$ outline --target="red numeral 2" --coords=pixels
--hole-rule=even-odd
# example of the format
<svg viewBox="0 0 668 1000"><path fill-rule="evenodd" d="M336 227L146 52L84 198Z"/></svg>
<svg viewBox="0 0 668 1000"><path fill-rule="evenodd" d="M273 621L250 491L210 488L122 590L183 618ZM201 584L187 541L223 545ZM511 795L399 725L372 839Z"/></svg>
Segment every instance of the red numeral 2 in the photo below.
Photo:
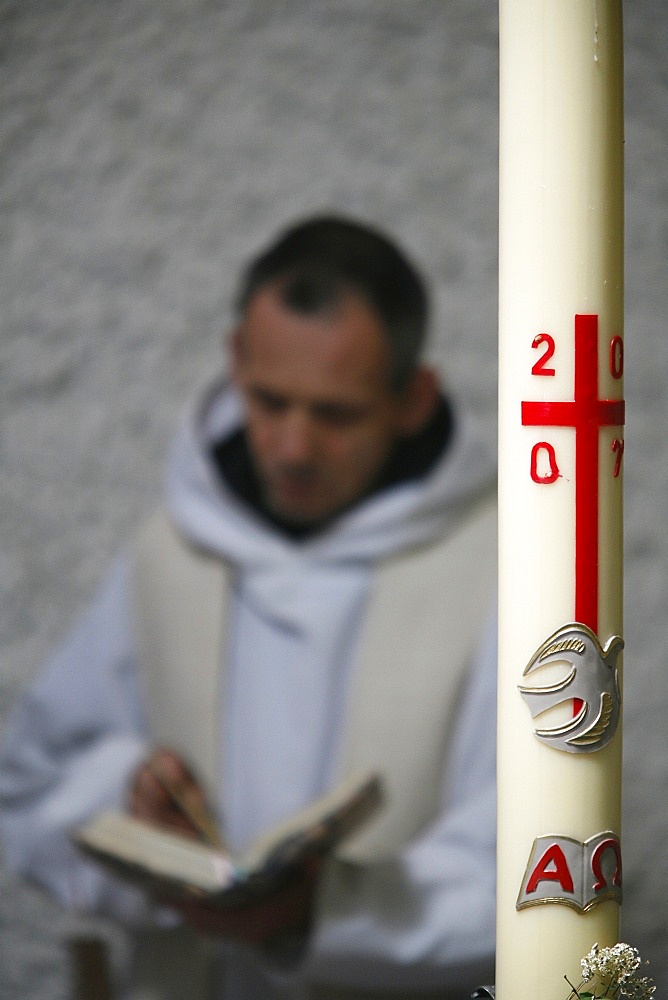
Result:
<svg viewBox="0 0 668 1000"><path fill-rule="evenodd" d="M535 337L532 343L532 348L537 349L544 345L544 350L542 355L535 363L532 368L532 374L539 376L553 376L557 373L553 367L546 367L547 363L551 360L555 352L555 342L553 337L546 333L541 333Z"/></svg>

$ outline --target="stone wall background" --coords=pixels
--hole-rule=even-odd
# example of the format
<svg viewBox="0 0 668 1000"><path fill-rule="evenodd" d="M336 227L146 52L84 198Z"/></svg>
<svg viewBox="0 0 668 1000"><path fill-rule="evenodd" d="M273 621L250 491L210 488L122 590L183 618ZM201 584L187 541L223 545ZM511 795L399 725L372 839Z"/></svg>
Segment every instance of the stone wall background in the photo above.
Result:
<svg viewBox="0 0 668 1000"><path fill-rule="evenodd" d="M1 716L87 602L112 558L159 495L165 446L186 398L221 364L221 338L231 319L229 301L238 264L284 222L323 207L359 213L396 233L428 275L435 295L433 355L462 399L486 418L490 442L495 441L497 205L497 9L493 2L418 0L406 3L370 0L228 0L108 0L0 0L2 187L0 197L2 356L2 631ZM664 0L635 0L626 4L627 348L626 546L625 893L622 936L639 947L658 982L668 980L668 766L667 762L668 478L667 409L668 213L666 149L668 134L667 19ZM60 1000L68 995L67 936L79 925L37 890L0 871L0 997L10 1000ZM113 928L97 924L121 962L124 944Z"/></svg>

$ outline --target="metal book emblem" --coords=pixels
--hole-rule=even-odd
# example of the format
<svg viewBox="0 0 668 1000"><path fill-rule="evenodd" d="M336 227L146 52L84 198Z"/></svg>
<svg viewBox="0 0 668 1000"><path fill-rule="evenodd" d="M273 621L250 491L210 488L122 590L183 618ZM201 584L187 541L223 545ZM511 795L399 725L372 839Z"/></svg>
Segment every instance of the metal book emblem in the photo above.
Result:
<svg viewBox="0 0 668 1000"><path fill-rule="evenodd" d="M555 683L543 686L519 685L519 690L528 706L534 719L549 709L575 698L579 706L575 714L566 723L544 728L536 728L535 735L541 741L560 750L572 753L587 753L601 749L612 740L620 718L621 702L617 660L625 642L618 636L610 637L604 649L595 633L584 624L572 623L562 627L545 641L536 652L523 672L525 678L549 664L564 663L571 667L567 676Z"/></svg>
<svg viewBox="0 0 668 1000"><path fill-rule="evenodd" d="M611 831L604 831L582 842L566 836L548 835L537 837L534 841L516 904L517 910L540 904L565 904L581 912L585 912L604 900L622 901L622 856L619 836Z"/></svg>

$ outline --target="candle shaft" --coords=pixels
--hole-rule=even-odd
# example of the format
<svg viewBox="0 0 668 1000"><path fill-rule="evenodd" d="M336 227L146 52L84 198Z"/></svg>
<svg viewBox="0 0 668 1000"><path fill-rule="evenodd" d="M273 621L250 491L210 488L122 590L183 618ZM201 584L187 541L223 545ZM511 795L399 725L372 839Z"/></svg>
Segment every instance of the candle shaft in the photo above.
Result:
<svg viewBox="0 0 668 1000"><path fill-rule="evenodd" d="M497 998L503 1000L529 995L546 1000L564 1000L569 992L563 976L579 982L579 961L596 941L603 946L619 940L619 893L606 895L584 912L570 901L536 902L552 887L557 898L568 883L578 844L585 845L576 875L586 900L592 866L605 858L605 881L614 881L621 821L621 725L606 744L572 753L538 738L535 729L560 724L566 728L585 702L578 696L549 716L533 718L519 687L552 670L551 684L564 677L564 666L542 666L527 678L524 671L547 638L573 623L588 628L603 646L622 633L623 309L623 112L621 0L500 0L499 434L499 614ZM621 657L616 646L607 657L620 674ZM559 641L588 644L590 633L585 633Z"/></svg>

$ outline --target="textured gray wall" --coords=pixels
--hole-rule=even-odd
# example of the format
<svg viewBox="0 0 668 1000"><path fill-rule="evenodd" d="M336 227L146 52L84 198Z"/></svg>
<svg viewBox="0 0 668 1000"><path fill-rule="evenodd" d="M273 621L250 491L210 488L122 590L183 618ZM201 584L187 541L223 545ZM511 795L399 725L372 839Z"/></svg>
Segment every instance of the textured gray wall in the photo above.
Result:
<svg viewBox="0 0 668 1000"><path fill-rule="evenodd" d="M495 438L497 146L497 10L493 1L242 0L238 2L5 0L0 5L3 182L0 215L2 250L2 545L0 556L3 617L2 714L88 600L111 558L158 496L165 444L187 394L221 364L220 339L230 319L228 301L238 263L285 220L321 207L351 210L397 232L433 282L436 299L433 353L458 391L488 420L490 442ZM625 874L624 935L650 959L656 980L668 980L668 811L666 623L668 619L668 449L666 435L668 201L665 164L668 133L667 18L665 0L631 0L626 10L627 297L626 324L626 540ZM58 1000L68 993L64 942L74 923L37 890L0 875L0 997Z"/></svg>

